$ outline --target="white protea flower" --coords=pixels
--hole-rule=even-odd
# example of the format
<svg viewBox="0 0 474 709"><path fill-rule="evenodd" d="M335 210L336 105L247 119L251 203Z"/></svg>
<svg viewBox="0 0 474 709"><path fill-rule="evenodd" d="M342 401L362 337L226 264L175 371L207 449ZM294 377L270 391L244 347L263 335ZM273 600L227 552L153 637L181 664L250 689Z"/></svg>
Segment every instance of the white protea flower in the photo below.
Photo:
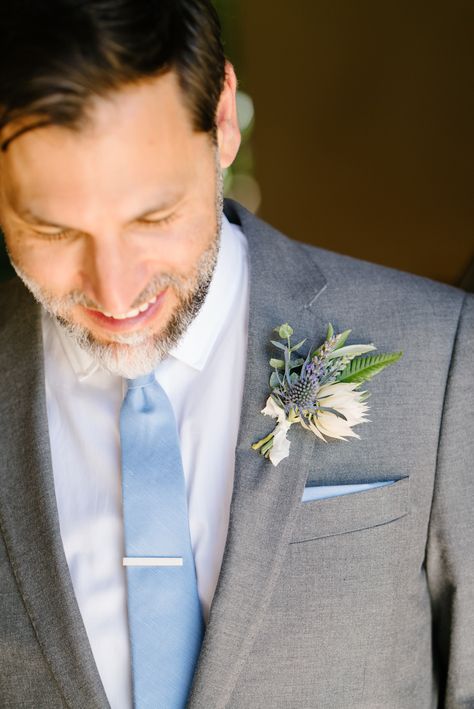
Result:
<svg viewBox="0 0 474 709"><path fill-rule="evenodd" d="M311 424L307 425L302 421L301 422L304 427L309 429L322 440L326 442L325 436L343 440L349 437L361 438L351 428L356 425L370 420L365 415L369 407L361 398L367 393L357 389L359 383L347 383L339 382L321 386L317 394L317 402L320 406L333 409L343 415L344 419L331 412L325 411L320 411L312 416Z"/></svg>
<svg viewBox="0 0 474 709"><path fill-rule="evenodd" d="M286 435L293 422L288 420L283 409L277 405L277 404L271 395L267 400L265 408L262 411L262 413L278 420L278 422L273 432L273 444L269 454L270 461L276 466L283 459L289 456L290 442Z"/></svg>

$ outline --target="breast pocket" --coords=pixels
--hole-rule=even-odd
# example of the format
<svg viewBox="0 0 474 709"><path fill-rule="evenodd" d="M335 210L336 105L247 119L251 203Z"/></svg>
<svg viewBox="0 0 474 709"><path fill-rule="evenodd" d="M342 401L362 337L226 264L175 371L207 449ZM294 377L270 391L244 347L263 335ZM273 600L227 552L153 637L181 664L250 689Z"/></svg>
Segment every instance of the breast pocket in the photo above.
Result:
<svg viewBox="0 0 474 709"><path fill-rule="evenodd" d="M390 523L406 515L408 511L409 493L409 477L404 477L388 485L373 488L363 491L310 501L300 502L296 521L290 543L298 543L366 529Z"/></svg>

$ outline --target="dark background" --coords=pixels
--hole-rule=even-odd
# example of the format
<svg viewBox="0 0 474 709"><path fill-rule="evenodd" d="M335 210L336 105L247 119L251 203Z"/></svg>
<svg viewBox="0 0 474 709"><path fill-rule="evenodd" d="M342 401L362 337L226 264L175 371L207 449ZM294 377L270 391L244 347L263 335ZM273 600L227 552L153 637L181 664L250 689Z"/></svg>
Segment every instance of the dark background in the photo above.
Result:
<svg viewBox="0 0 474 709"><path fill-rule="evenodd" d="M376 0L240 0L216 2L223 18L228 54L241 77L241 88L252 96L255 106L255 125L252 137L256 176L262 193L259 215L296 239L454 284L460 284L474 256L473 166L474 162L474 2L470 0L414 0L393 2Z"/></svg>
<svg viewBox="0 0 474 709"><path fill-rule="evenodd" d="M253 98L256 118L245 154L246 167L255 176L262 194L258 214L293 238L474 290L474 273L467 275L474 253L474 206L472 197L474 153L474 0L395 0L215 0L223 22L226 51L237 70L241 89ZM6 257L0 254L0 274L5 267Z"/></svg>

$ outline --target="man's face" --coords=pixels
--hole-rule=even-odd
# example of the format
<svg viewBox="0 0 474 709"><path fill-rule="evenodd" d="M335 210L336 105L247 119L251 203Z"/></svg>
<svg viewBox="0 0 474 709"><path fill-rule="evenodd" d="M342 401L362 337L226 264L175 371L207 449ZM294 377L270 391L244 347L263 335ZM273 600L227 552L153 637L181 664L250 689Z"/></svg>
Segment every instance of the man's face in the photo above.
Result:
<svg viewBox="0 0 474 709"><path fill-rule="evenodd" d="M150 371L177 341L201 305L208 288L216 261L222 204L221 168L232 160L221 158L209 135L194 131L175 74L170 72L154 80L124 89L94 104L90 122L78 132L54 125L35 129L16 138L2 158L1 173L0 219L14 267L37 298L109 371L131 377ZM224 130L219 129L219 143L225 141L226 121L235 119L225 115Z"/></svg>

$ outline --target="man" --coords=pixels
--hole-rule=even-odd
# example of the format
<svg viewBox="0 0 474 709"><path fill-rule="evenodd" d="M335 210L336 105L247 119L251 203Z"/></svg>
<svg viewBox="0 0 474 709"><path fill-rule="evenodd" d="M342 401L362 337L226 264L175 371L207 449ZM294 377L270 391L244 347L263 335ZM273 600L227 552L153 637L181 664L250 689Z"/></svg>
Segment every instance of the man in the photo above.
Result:
<svg viewBox="0 0 474 709"><path fill-rule="evenodd" d="M240 145L235 106L236 78L222 54L217 18L208 0L48 2L12 5L5 14L1 63L2 143L0 221L17 276L1 289L2 455L0 498L1 563L0 705L8 708L190 707L194 709L296 707L413 709L474 706L474 537L471 511L473 495L474 299L455 288L290 241L230 201L222 214L222 170L231 164ZM371 415L358 440L323 442L301 427L292 427L290 455L275 466L250 447L271 430L261 411L269 394L269 341L275 327L287 322L312 343L322 343L329 322L384 351L403 350L403 359L371 384ZM145 528L166 517L178 492L164 508L155 492L174 441L129 422L160 407L168 412L161 426L178 426L180 449L172 468L183 473L192 557L160 549L135 555L127 546L135 524ZM156 566L164 559L191 571L181 608L174 586L164 600L159 585L147 598L139 597L150 577L133 586L133 563L154 564L155 579L178 579L180 571ZM144 482L149 459L158 470L156 481ZM132 521L128 498L133 487L139 514ZM189 646L198 648L185 667L180 664ZM138 389L146 405L128 408ZM200 619L190 608L198 593ZM174 637L185 641L174 654Z"/></svg>

